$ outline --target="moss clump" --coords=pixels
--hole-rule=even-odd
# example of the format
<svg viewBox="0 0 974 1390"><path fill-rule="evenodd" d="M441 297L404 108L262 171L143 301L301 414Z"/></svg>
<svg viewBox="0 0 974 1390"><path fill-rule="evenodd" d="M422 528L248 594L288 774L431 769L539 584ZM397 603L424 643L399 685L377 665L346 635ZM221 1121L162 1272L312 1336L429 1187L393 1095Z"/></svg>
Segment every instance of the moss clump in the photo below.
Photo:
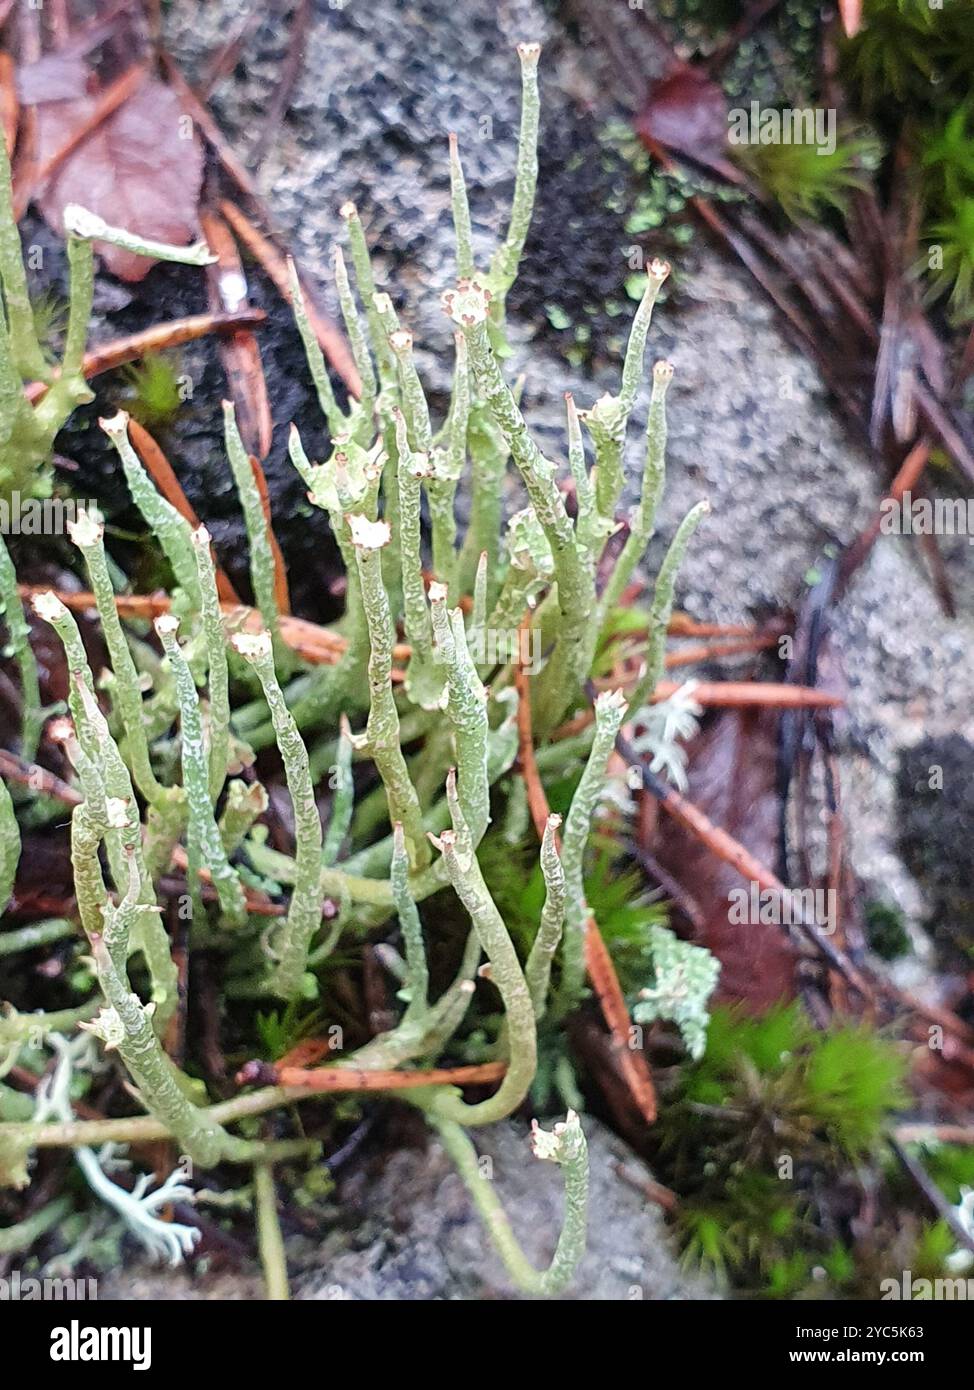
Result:
<svg viewBox="0 0 974 1390"><path fill-rule="evenodd" d="M787 1297L807 1285L813 1266L832 1258L838 1273L843 1263L831 1230L843 1228L843 1245L853 1245L846 1217L856 1209L849 1200L850 1164L878 1163L887 1121L908 1102L904 1082L907 1062L901 1050L863 1025L838 1023L817 1031L797 1004L775 1008L759 1020L725 1007L714 1010L702 1059L681 1069L674 1094L662 1110L657 1171L680 1195L679 1223L687 1261L705 1266L728 1284L778 1297Z"/></svg>

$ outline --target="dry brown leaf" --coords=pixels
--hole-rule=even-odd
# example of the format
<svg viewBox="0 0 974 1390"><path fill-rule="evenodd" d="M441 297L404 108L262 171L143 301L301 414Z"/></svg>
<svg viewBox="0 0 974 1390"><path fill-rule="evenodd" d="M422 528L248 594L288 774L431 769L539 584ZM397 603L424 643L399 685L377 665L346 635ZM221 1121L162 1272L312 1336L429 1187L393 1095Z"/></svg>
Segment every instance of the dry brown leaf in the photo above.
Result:
<svg viewBox="0 0 974 1390"><path fill-rule="evenodd" d="M730 891L746 886L739 873L673 820L662 816L651 851L662 866L686 889L700 909L703 922L698 944L707 946L722 963L717 995L726 1002L741 1002L754 1013L762 1013L773 1004L794 995L795 952L781 926L759 924L741 925L730 922ZM688 798L714 822L737 839L763 863L773 868L777 855L780 803L777 787L776 712L760 709L728 710L708 724L688 748Z"/></svg>
<svg viewBox="0 0 974 1390"><path fill-rule="evenodd" d="M727 100L720 86L709 78L705 72L682 65L654 84L636 121L637 132L676 152L688 155L698 162L720 168L726 165L725 153L727 141Z"/></svg>
<svg viewBox="0 0 974 1390"><path fill-rule="evenodd" d="M79 203L108 221L143 237L184 245L198 237L197 210L202 178L202 150L193 125L186 116L177 96L161 82L149 80L70 154L39 195L38 202L44 217L57 232L63 232L63 210L68 203ZM89 95L72 100L38 105L38 164L43 165L91 116L98 96ZM95 244L107 268L120 278L132 282L142 280L154 263L149 259L105 244Z"/></svg>
<svg viewBox="0 0 974 1390"><path fill-rule="evenodd" d="M23 64L18 68L16 80L19 100L25 105L37 105L76 99L84 96L88 92L92 74L89 65L76 53L54 52L45 55L36 62Z"/></svg>

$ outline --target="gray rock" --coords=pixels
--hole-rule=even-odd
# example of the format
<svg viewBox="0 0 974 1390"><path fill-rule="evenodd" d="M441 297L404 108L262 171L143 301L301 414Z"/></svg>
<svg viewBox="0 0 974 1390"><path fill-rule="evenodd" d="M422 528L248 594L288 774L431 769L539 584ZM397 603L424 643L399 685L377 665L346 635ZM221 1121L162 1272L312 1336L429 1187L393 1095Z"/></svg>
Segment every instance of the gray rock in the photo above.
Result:
<svg viewBox="0 0 974 1390"><path fill-rule="evenodd" d="M297 1236L287 1243L294 1298L305 1300L478 1300L516 1297L463 1184L438 1142L423 1149L405 1148L366 1160L338 1189L341 1225L320 1242ZM595 1120L586 1117L591 1173L588 1251L565 1300L665 1300L715 1297L711 1288L681 1272L661 1212L638 1189L651 1175L625 1145ZM497 1185L512 1226L528 1257L540 1269L549 1263L561 1221L561 1179L557 1167L531 1158L525 1126L507 1121L474 1134L483 1169ZM99 1297L146 1300L197 1299L261 1299L264 1295L257 1269L209 1277L138 1267L99 1281ZM629 1181L619 1178L618 1169L624 1164Z"/></svg>
<svg viewBox="0 0 974 1390"><path fill-rule="evenodd" d="M378 1174L365 1165L342 1186L341 1199L351 1233L327 1238L318 1268L296 1280L297 1297L402 1300L512 1298L509 1280L451 1162L436 1142L423 1151L405 1148L382 1159ZM589 1238L587 1253L566 1299L593 1300L696 1298L709 1295L704 1286L680 1272L660 1210L617 1173L622 1163L636 1185L650 1174L620 1141L594 1119L585 1118L591 1165ZM556 1166L532 1160L525 1127L508 1122L473 1132L483 1171L496 1183L516 1236L535 1267L545 1269L553 1252L561 1219L561 1176Z"/></svg>

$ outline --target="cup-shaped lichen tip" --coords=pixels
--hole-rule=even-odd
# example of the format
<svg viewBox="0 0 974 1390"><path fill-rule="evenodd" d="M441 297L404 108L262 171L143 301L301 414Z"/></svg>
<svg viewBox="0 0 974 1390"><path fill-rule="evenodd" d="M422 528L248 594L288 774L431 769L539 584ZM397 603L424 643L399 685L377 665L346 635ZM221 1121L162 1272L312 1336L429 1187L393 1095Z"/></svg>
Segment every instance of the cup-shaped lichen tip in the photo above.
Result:
<svg viewBox="0 0 974 1390"><path fill-rule="evenodd" d="M265 630L254 633L237 633L231 638L231 643L235 651L247 661L260 661L270 656L272 652L272 640L270 634Z"/></svg>
<svg viewBox="0 0 974 1390"><path fill-rule="evenodd" d="M361 514L349 514L347 518L353 545L364 551L372 551L382 549L391 541L391 526L384 520L373 521Z"/></svg>
<svg viewBox="0 0 974 1390"><path fill-rule="evenodd" d="M97 546L104 536L104 527L98 517L81 510L74 521L68 523L68 530L72 542L82 550Z"/></svg>
<svg viewBox="0 0 974 1390"><path fill-rule="evenodd" d="M451 320L462 328L474 326L487 320L492 293L476 279L461 278L455 287L445 291L441 298L442 307Z"/></svg>

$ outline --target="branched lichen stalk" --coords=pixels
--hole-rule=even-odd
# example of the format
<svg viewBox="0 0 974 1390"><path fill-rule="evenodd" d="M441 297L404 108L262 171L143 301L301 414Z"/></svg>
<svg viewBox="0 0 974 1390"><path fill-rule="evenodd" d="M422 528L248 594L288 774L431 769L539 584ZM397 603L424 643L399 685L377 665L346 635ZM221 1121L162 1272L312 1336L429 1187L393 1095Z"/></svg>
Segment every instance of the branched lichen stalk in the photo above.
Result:
<svg viewBox="0 0 974 1390"><path fill-rule="evenodd" d="M64 919L53 918L39 921L25 927L0 932L0 957L16 954L22 951L30 950L77 936L77 927L75 923ZM0 902L2 902L2 885L0 885Z"/></svg>
<svg viewBox="0 0 974 1390"><path fill-rule="evenodd" d="M665 480L665 457L667 430L665 401L666 393L673 376L673 367L669 362L659 361L654 365L652 393L647 422L645 461L639 501L630 516L628 536L600 601L600 613L605 616L616 606L637 565L645 553L654 531L655 519Z"/></svg>
<svg viewBox="0 0 974 1390"><path fill-rule="evenodd" d="M252 464L239 432L233 402L223 401L223 411L225 444L244 516L250 555L250 576L256 602L265 626L272 636L277 657L286 667L292 655L280 638L280 618L277 601L275 579L275 561L269 526Z"/></svg>
<svg viewBox="0 0 974 1390"><path fill-rule="evenodd" d="M547 819L541 847L540 861L546 889L546 896L538 931L530 951L525 969L525 973L536 1017L539 1022L545 1014L552 962L562 937L566 906L566 880L557 845L557 830L561 823L561 816L552 814Z"/></svg>
<svg viewBox="0 0 974 1390"><path fill-rule="evenodd" d="M349 422L337 403L328 373L323 353L308 316L303 290L293 261L288 259L288 269L290 300L292 309L302 342L309 370L315 387L319 405L332 435L342 432Z"/></svg>
<svg viewBox="0 0 974 1390"><path fill-rule="evenodd" d="M209 751L208 758L210 799L215 804L226 779L229 760L230 724L229 677L226 652L226 642L208 531L201 525L192 534L202 606L203 627L207 658L209 702Z"/></svg>
<svg viewBox="0 0 974 1390"><path fill-rule="evenodd" d="M564 1170L564 1212L562 1228L552 1260L547 1270L537 1271L523 1252L492 1183L485 1176L470 1138L459 1124L439 1118L434 1110L427 1116L457 1168L515 1286L524 1293L540 1296L553 1296L565 1290L571 1283L586 1248L589 1169L586 1143L577 1114L570 1110L564 1123L557 1124L552 1132L542 1131L534 1121L531 1144L536 1157L558 1163Z"/></svg>
<svg viewBox="0 0 974 1390"><path fill-rule="evenodd" d="M89 803L85 801L76 806L72 812L71 833L71 852L76 900L82 927L89 939L103 931L104 927L103 913L107 900L102 874L98 859L98 850L105 828L93 813Z"/></svg>
<svg viewBox="0 0 974 1390"><path fill-rule="evenodd" d="M471 409L470 379L466 339L459 330L455 335L456 358L453 390L448 418L431 455L431 472L426 484L430 510L433 569L437 578L451 589L455 587L457 560L455 502L456 490L466 462L468 432Z"/></svg>
<svg viewBox="0 0 974 1390"><path fill-rule="evenodd" d="M561 858L566 894L566 918L562 964L562 976L558 998L559 1016L564 1017L581 998L585 971L585 937L587 918L583 879L584 855L594 812L605 786L608 763L627 707L621 691L600 693L595 702L596 728L592 748L566 818Z"/></svg>
<svg viewBox="0 0 974 1390"><path fill-rule="evenodd" d="M122 890L125 861L130 861L139 876L139 904L149 910L138 914L131 948L143 953L149 972L156 1011L154 1023L158 1029L164 1028L177 1004L178 972L172 958L168 936L155 908L154 885L145 855L134 792L129 772L95 698L77 671L72 676L84 712L85 740L96 752L97 770L104 784L109 858L117 889ZM165 798L168 802L179 805L179 794Z"/></svg>
<svg viewBox="0 0 974 1390"><path fill-rule="evenodd" d="M538 171L537 155L540 109L537 72L541 49L538 43L522 43L517 46L522 78L522 104L515 177L515 188L507 234L492 258L488 281L495 298L491 310L492 324L502 326L506 296L515 280L532 218Z"/></svg>
<svg viewBox="0 0 974 1390"><path fill-rule="evenodd" d="M301 998L311 942L321 923L322 895L320 884L322 849L322 830L313 787L307 750L296 723L287 706L275 673L270 636L266 633L238 634L233 639L234 647L256 672L271 714L293 808L295 829L295 880L284 928L278 963L269 982L273 993L287 1000Z"/></svg>
<svg viewBox="0 0 974 1390"><path fill-rule="evenodd" d="M292 424L289 434L289 455L293 464L309 490L309 500L326 511L345 567L347 580L346 610L344 624L349 640L349 647L342 665L353 666L358 649L368 640L354 550L347 520L341 507L337 488L333 484L323 489L321 482L323 472L328 474L330 484L334 469L333 464L313 465L307 455L297 427Z"/></svg>
<svg viewBox="0 0 974 1390"><path fill-rule="evenodd" d="M340 719L340 730L335 762L330 775L330 783L333 794L329 821L322 847L321 858L322 866L326 868L334 866L350 827L354 806L354 782L352 770L353 741L347 717L343 714Z"/></svg>
<svg viewBox="0 0 974 1390"><path fill-rule="evenodd" d="M35 595L33 602L33 607L38 616L53 626L63 646L69 672L76 674L94 698L94 683L86 652L77 623L68 609L52 590ZM84 706L77 688L72 681L68 691L68 701L74 723L84 748L85 742L84 734L86 723ZM97 752L93 737L88 740L89 746L85 750L89 757L94 757Z"/></svg>
<svg viewBox="0 0 974 1390"><path fill-rule="evenodd" d="M457 785L460 807L475 847L480 843L490 819L487 747L489 730L486 693L469 650L461 610L447 611L445 586L435 583L429 588L437 657L446 667L448 695L447 709L455 734L457 758Z"/></svg>
<svg viewBox="0 0 974 1390"><path fill-rule="evenodd" d="M70 295L69 316L61 368L61 377L66 379L81 378L94 290L94 255L91 241L69 236L67 243L70 283Z"/></svg>
<svg viewBox="0 0 974 1390"><path fill-rule="evenodd" d="M469 651L476 662L483 662L486 643L487 617L487 601L488 565L489 559L487 552L483 552L479 560L475 576L471 619L467 632L467 643Z"/></svg>
<svg viewBox="0 0 974 1390"><path fill-rule="evenodd" d="M228 860L215 819L209 787L209 770L199 701L192 673L176 639L179 623L172 614L164 614L155 620L155 626L174 676L180 711L183 782L189 810L189 834L199 852L201 861L210 871L221 909L229 924L240 925L246 920L246 900L239 876Z"/></svg>
<svg viewBox="0 0 974 1390"><path fill-rule="evenodd" d="M414 677L430 663L432 652L432 629L424 582L421 549L421 479L429 474L429 456L424 453L413 452L409 445L404 415L398 409L395 413L398 457L398 480L400 509L400 550L405 632L411 647L410 669Z"/></svg>
<svg viewBox="0 0 974 1390"><path fill-rule="evenodd" d="M39 431L49 447L57 431L77 405L90 402L95 397L84 376L84 358L94 293L94 255L92 242L68 235L66 248L69 272L69 314L62 360L59 372L35 410L35 418Z"/></svg>
<svg viewBox="0 0 974 1390"><path fill-rule="evenodd" d="M256 820L267 811L269 800L266 790L260 782L249 783L235 777L229 782L219 823L221 838L228 856L232 855L240 846Z"/></svg>
<svg viewBox="0 0 974 1390"><path fill-rule="evenodd" d="M16 662L20 679L21 697L21 757L26 762L32 762L36 753L42 725L42 714L37 664L30 643L30 628L17 588L16 574L4 541L0 535L0 609L8 634L7 651Z"/></svg>
<svg viewBox="0 0 974 1390"><path fill-rule="evenodd" d="M80 632L73 616L57 596L49 591L34 596L33 606L37 615L53 626L64 648L69 675L68 702L78 746L78 754L73 760L86 798L101 823L105 820L106 795L113 795L130 807L135 804L130 780L113 741L106 731L106 741L111 741L113 748L101 747L101 730L104 723L95 696L93 678ZM111 832L107 842L109 861L116 884L122 871L121 840L117 833ZM107 787L108 772L116 779L110 792Z"/></svg>
<svg viewBox="0 0 974 1390"><path fill-rule="evenodd" d="M408 1002L405 1018L411 1019L427 1012L429 978L424 939L417 906L409 887L409 863L402 826L398 822L394 827L394 846L391 870L391 880L394 900L401 928L406 960L406 988L408 992Z"/></svg>
<svg viewBox="0 0 974 1390"><path fill-rule="evenodd" d="M128 437L129 416L120 410L114 417L98 421L118 452L132 499L157 539L171 566L177 581L187 594L194 607L199 607L199 590L189 524L180 514L158 491L146 473Z"/></svg>
<svg viewBox="0 0 974 1390"><path fill-rule="evenodd" d="M376 285L370 254L359 214L354 203L346 201L339 210L346 224L358 295L365 309L372 351L375 356L379 371L380 384L383 391L395 383L395 366L379 314L375 306Z"/></svg>
<svg viewBox="0 0 974 1390"><path fill-rule="evenodd" d="M525 1097L535 1075L537 1056L536 1023L529 990L508 931L483 878L457 798L452 773L447 785L453 828L431 839L442 854L449 880L469 915L489 965L489 978L498 990L504 1007L508 1050L508 1068L499 1089L489 1099L468 1106L454 1091L442 1091L431 1104L432 1113L442 1119L450 1119L466 1125L492 1123L512 1113Z"/></svg>
<svg viewBox="0 0 974 1390"><path fill-rule="evenodd" d="M569 465L575 487L577 506L576 530L580 544L591 566L599 559L599 546L605 535L605 531L599 524L594 488L586 467L584 445L578 413L572 394L566 391L565 398L566 403Z"/></svg>
<svg viewBox="0 0 974 1390"><path fill-rule="evenodd" d="M71 236L87 240L106 242L129 252L157 260L195 266L205 266L216 261L205 242L201 241L182 247L138 236L126 230L112 226L99 216L77 204L69 204L64 208L63 221L66 232Z"/></svg>
<svg viewBox="0 0 974 1390"><path fill-rule="evenodd" d="M259 1161L254 1167L255 1206L257 1218L259 1252L269 1301L287 1301L290 1297L284 1244L278 1212L273 1164L269 1161Z"/></svg>
<svg viewBox="0 0 974 1390"><path fill-rule="evenodd" d="M139 673L120 622L103 541L104 527L98 520L83 513L69 528L71 538L83 554L114 673L113 696L125 735L127 753L136 785L151 804L166 795L152 769L143 715Z"/></svg>
<svg viewBox="0 0 974 1390"><path fill-rule="evenodd" d="M631 697L633 708L638 709L652 694L664 673L667 630L673 607L676 578L691 537L701 521L710 511L709 501L704 499L694 506L680 524L668 549L656 579L648 624L649 636L645 671Z"/></svg>
<svg viewBox="0 0 974 1390"><path fill-rule="evenodd" d="M474 268L470 211L462 165L460 160L457 136L453 131L449 133L449 150L451 202L456 244L456 272L458 278L473 276Z"/></svg>
<svg viewBox="0 0 974 1390"><path fill-rule="evenodd" d="M13 205L10 164L5 142L0 154L0 269L13 365L23 380L49 380L50 374L38 341L22 255L21 241Z"/></svg>
<svg viewBox="0 0 974 1390"><path fill-rule="evenodd" d="M388 524L374 521L360 515L353 515L349 518L371 647L368 666L370 701L365 743L385 786L391 822L402 822L413 872L425 867L430 857L423 824L422 810L400 746L399 718L392 689L392 654L394 633L387 595L382 580L380 554L390 537Z"/></svg>
<svg viewBox="0 0 974 1390"><path fill-rule="evenodd" d="M399 328L389 336L389 344L395 356L398 366L403 411L407 424L410 443L415 451L429 454L433 445L433 439L429 408L423 387L416 368L413 353L413 335L407 330Z"/></svg>
<svg viewBox="0 0 974 1390"><path fill-rule="evenodd" d="M470 281L443 295L444 309L466 334L471 364L481 391L510 448L535 511L551 546L558 586L559 629L556 650L543 675L536 704L536 723L543 732L567 709L587 673L590 645L588 638L594 604L594 581L580 548L555 479L555 470L532 438L522 414L504 378L489 339L486 322L490 295L479 285Z"/></svg>
<svg viewBox="0 0 974 1390"><path fill-rule="evenodd" d="M177 1084L173 1067L162 1048L141 1002L116 969L103 937L96 935L91 944L98 978L110 1010L111 1041L137 1084L142 1101L153 1116L175 1136L184 1152L203 1168L213 1167L225 1157L230 1157L241 1142L230 1135L204 1111L192 1104Z"/></svg>
<svg viewBox="0 0 974 1390"><path fill-rule="evenodd" d="M633 320L626 352L619 395L604 394L585 415L596 449L595 493L598 512L605 522L614 523L616 506L623 484L623 453L628 423L642 379L645 347L655 302L670 269L666 262L654 259L646 268L647 279L643 295Z"/></svg>
<svg viewBox="0 0 974 1390"><path fill-rule="evenodd" d="M21 841L19 829L10 793L5 781L0 780L0 913L4 912L12 892L21 850Z"/></svg>
<svg viewBox="0 0 974 1390"><path fill-rule="evenodd" d="M372 417L377 395L377 382L370 353L348 277L341 248L336 246L334 252L334 265L336 286L340 305L354 361L362 382L362 392L357 411L364 437L361 442L370 442L372 435Z"/></svg>

